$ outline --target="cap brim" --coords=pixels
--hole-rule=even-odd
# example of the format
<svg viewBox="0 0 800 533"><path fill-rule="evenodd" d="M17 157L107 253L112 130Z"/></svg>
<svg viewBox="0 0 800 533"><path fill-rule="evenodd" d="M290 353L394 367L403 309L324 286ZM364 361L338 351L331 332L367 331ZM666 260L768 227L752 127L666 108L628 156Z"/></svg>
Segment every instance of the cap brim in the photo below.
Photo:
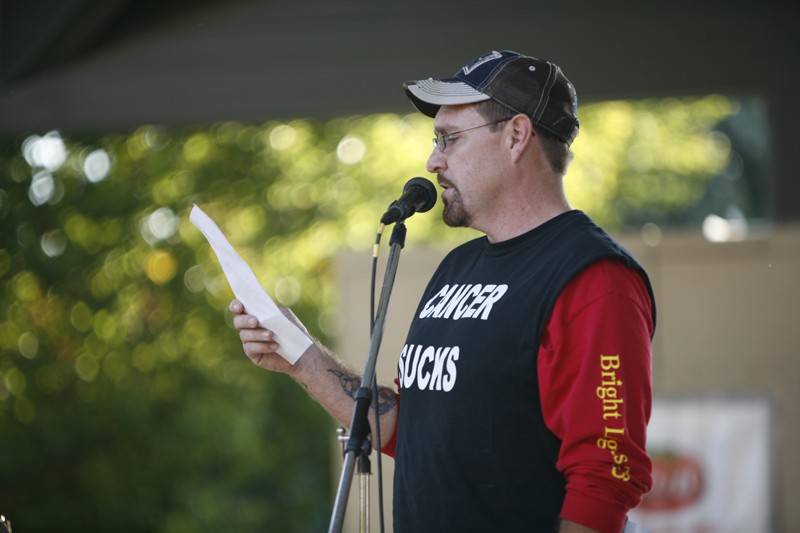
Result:
<svg viewBox="0 0 800 533"><path fill-rule="evenodd" d="M478 91L464 82L453 80L440 80L429 78L424 80L408 81L403 86L407 95L417 109L422 113L430 117L434 117L442 105L460 105L474 103L487 100L492 97Z"/></svg>

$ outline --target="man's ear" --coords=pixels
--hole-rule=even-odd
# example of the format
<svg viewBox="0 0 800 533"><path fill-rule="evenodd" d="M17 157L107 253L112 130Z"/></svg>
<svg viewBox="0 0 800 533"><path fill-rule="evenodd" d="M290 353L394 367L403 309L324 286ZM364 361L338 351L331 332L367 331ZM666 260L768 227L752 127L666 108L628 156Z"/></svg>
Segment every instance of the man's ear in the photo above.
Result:
<svg viewBox="0 0 800 533"><path fill-rule="evenodd" d="M510 119L508 131L509 147L511 151L512 159L514 163L518 162L532 141L535 134L530 118L523 114L518 114Z"/></svg>

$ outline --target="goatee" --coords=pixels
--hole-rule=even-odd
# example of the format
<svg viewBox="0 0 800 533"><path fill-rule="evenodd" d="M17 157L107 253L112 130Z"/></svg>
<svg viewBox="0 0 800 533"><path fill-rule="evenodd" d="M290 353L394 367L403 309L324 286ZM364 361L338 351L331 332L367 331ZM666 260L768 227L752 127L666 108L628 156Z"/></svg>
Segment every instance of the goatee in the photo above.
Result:
<svg viewBox="0 0 800 533"><path fill-rule="evenodd" d="M453 197L450 201L445 201L445 206L442 214L442 218L445 224L451 227L469 227L471 217L464 208L458 193L453 189L454 192Z"/></svg>

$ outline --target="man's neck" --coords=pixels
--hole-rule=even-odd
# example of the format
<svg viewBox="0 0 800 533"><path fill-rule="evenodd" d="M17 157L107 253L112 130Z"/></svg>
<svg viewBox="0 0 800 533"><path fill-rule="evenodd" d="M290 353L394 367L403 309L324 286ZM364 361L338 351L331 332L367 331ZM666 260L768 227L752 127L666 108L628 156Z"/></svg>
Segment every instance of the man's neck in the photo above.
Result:
<svg viewBox="0 0 800 533"><path fill-rule="evenodd" d="M540 226L550 220L572 209L569 204L558 206L552 206L552 209L540 211L527 215L522 214L515 220L508 224L498 224L489 230L484 232L491 243L503 242L528 232Z"/></svg>

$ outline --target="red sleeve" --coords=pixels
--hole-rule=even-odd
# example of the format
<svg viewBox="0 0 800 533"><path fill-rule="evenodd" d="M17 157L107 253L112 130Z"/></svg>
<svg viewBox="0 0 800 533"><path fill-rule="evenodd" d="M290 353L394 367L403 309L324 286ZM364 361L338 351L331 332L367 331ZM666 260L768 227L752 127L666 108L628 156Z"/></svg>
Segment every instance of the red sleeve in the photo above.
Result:
<svg viewBox="0 0 800 533"><path fill-rule="evenodd" d="M539 382L544 420L552 432L562 440L557 467L565 475L567 492L560 517L606 533L619 533L623 528L627 512L639 503L652 484L651 463L645 448L646 426L650 416L652 399L651 340L654 328L650 296L642 277L635 271L614 260L602 260L588 267L567 285L556 302L542 337L538 361Z"/></svg>

